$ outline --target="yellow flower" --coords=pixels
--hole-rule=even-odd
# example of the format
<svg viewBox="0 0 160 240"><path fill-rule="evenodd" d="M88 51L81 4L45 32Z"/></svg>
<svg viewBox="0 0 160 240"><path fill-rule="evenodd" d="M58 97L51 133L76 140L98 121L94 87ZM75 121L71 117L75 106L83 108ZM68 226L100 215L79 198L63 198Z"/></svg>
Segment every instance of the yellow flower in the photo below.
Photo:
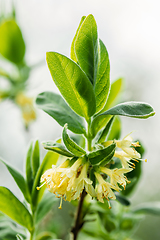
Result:
<svg viewBox="0 0 160 240"><path fill-rule="evenodd" d="M97 198L100 202L104 203L103 197L104 199L105 197L108 201L109 203L109 199L111 199L115 200L116 198L112 190L112 189L116 189L115 188L111 183L105 181L101 175L100 174L100 173L95 172L95 175L99 183L97 189ZM110 209L110 204L109 207Z"/></svg>
<svg viewBox="0 0 160 240"><path fill-rule="evenodd" d="M117 140L115 141L118 148L120 148L127 154L132 158L137 159L139 159L141 157L139 153L133 148L136 147L140 147L139 142L137 142L133 143L133 140L131 136L130 135L129 133L127 136L126 136L121 140Z"/></svg>
<svg viewBox="0 0 160 240"><path fill-rule="evenodd" d="M35 110L33 106L33 99L29 97L25 96L22 92L17 95L15 100L18 105L20 108L22 112L22 116L24 120L26 126L28 126L30 122L36 119L36 115Z"/></svg>
<svg viewBox="0 0 160 240"><path fill-rule="evenodd" d="M117 168L113 169L109 169L105 167L100 167L100 171L106 174L110 177L110 181L113 186L114 186L117 191L121 190L118 185L118 182L125 190L126 184L126 183L130 183L129 182L124 174L129 172L133 170L134 169L129 168L131 169L126 169L122 168L118 169Z"/></svg>
<svg viewBox="0 0 160 240"><path fill-rule="evenodd" d="M131 161L131 160L135 160L131 158L128 154L123 151L115 151L114 157L116 157L120 159L122 164L122 167L126 169L135 168L135 164L132 162Z"/></svg>

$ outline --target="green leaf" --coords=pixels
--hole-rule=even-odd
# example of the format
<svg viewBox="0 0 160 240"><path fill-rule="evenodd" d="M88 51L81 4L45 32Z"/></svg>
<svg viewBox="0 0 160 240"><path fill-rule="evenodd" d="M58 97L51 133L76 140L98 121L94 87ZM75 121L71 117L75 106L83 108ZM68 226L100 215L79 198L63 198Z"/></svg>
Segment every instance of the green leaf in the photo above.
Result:
<svg viewBox="0 0 160 240"><path fill-rule="evenodd" d="M115 119L114 120L110 130L109 134L107 138L107 140L116 140L114 139L118 140L120 138L121 132L121 121L119 117L117 116L113 118Z"/></svg>
<svg viewBox="0 0 160 240"><path fill-rule="evenodd" d="M44 142L42 143L44 148L48 150L53 151L60 154L61 155L68 157L73 157L74 155L68 151L65 147L65 146L60 143L49 141L51 142Z"/></svg>
<svg viewBox="0 0 160 240"><path fill-rule="evenodd" d="M71 54L70 55L71 59L77 63L77 58L75 52L75 41L77 37L79 30L82 24L86 17L87 16L83 16L81 19L80 23L77 30L72 42L71 47Z"/></svg>
<svg viewBox="0 0 160 240"><path fill-rule="evenodd" d="M97 27L96 22L93 16L91 14L87 16L81 25L76 38L74 46L75 48L75 54L78 61L78 63L82 69L86 74L90 80L93 86L96 80L97 71L98 61L98 38Z"/></svg>
<svg viewBox="0 0 160 240"><path fill-rule="evenodd" d="M16 64L18 64L22 62L25 54L25 45L20 28L19 27L13 18L12 20L3 21L1 25L0 26L0 54L4 55L2 56L4 57L10 61Z"/></svg>
<svg viewBox="0 0 160 240"><path fill-rule="evenodd" d="M86 154L85 150L82 148L71 139L67 133L67 124L65 124L62 135L63 139L63 141L68 150L76 156L79 157L84 156L82 155Z"/></svg>
<svg viewBox="0 0 160 240"><path fill-rule="evenodd" d="M39 145L39 143L38 139L35 143L33 150L31 161L33 173L33 178L34 178L36 174L39 167L40 161Z"/></svg>
<svg viewBox="0 0 160 240"><path fill-rule="evenodd" d="M32 167L31 162L32 164L32 156L33 146L33 142L31 141L29 148L27 152L26 161L26 177L28 188L30 192L32 191L33 181Z"/></svg>
<svg viewBox="0 0 160 240"><path fill-rule="evenodd" d="M112 144L107 147L106 148L95 151L88 154L88 157L92 165L98 164L102 165L101 166L106 164L111 160L113 156L115 151L116 145L114 142L113 144Z"/></svg>
<svg viewBox="0 0 160 240"><path fill-rule="evenodd" d="M41 220L43 220L45 216L51 209L52 207L53 209L53 206L58 200L59 199L54 196L53 195L52 193L48 192L45 194L44 195L42 199L38 205L37 212L36 210L35 221L37 225Z"/></svg>
<svg viewBox="0 0 160 240"><path fill-rule="evenodd" d="M88 121L89 121L89 117L90 117L95 113L96 107L94 91L93 90L92 85L86 75L77 64L68 58L67 57L55 52L48 52L47 55L47 61L50 72L54 81L56 85L67 102L72 109L79 115L83 117Z"/></svg>
<svg viewBox="0 0 160 240"><path fill-rule="evenodd" d="M18 234L16 235L17 239L18 240L25 240Z"/></svg>
<svg viewBox="0 0 160 240"><path fill-rule="evenodd" d="M92 137L94 138L99 131L104 127L105 127L107 123L108 123L111 118L111 117L109 114L108 116L102 115L97 115L93 120L91 125Z"/></svg>
<svg viewBox="0 0 160 240"><path fill-rule="evenodd" d="M96 101L96 112L99 112L104 106L108 97L109 92L110 88L110 67L109 58L107 50L105 46L101 40L99 40L99 54L98 69L97 74L94 91L95 91Z"/></svg>
<svg viewBox="0 0 160 240"><path fill-rule="evenodd" d="M37 187L40 186L40 179L44 172L49 169L53 167L51 166L54 165L57 163L59 156L60 155L54 152L49 151L45 156L39 168L35 178L33 187L32 192L32 200L33 206L35 209L38 203L41 199L44 193L45 189L45 187L40 188L40 190L37 190Z"/></svg>
<svg viewBox="0 0 160 240"><path fill-rule="evenodd" d="M107 101L104 107L101 112L101 113L114 106L117 102L121 92L122 92L123 86L123 80L124 79L120 78L118 79L111 84L111 87Z"/></svg>
<svg viewBox="0 0 160 240"><path fill-rule="evenodd" d="M20 172L19 172L8 164L7 162L1 159L0 160L7 168L10 173L14 179L17 185L23 194L25 198L29 203L30 201L30 194L28 190L28 188L26 182L24 178L21 174Z"/></svg>
<svg viewBox="0 0 160 240"><path fill-rule="evenodd" d="M129 200L123 196L116 192L115 191L116 199L116 200L120 202L121 204L125 206L129 206L130 204Z"/></svg>
<svg viewBox="0 0 160 240"><path fill-rule="evenodd" d="M101 114L102 115L118 115L130 117L136 118L140 118L144 119L154 115L155 113L153 109L149 104L138 102L127 102L119 104L112 108L108 110Z"/></svg>
<svg viewBox="0 0 160 240"><path fill-rule="evenodd" d="M142 204L141 204L133 209L134 214L135 213L142 214L151 214L160 216L160 202L146 202Z"/></svg>
<svg viewBox="0 0 160 240"><path fill-rule="evenodd" d="M68 125L68 129L75 133L80 134L86 133L85 132L85 128L84 124L83 119L74 112L72 110L66 103L60 95L50 92L44 92L40 94L37 96L36 101L37 106L48 114L52 117L63 127L65 124L66 122Z"/></svg>
<svg viewBox="0 0 160 240"><path fill-rule="evenodd" d="M31 232L33 227L33 222L32 217L28 210L26 208L13 194L10 190L4 187L0 187L0 211L1 211L19 224L25 227Z"/></svg>
<svg viewBox="0 0 160 240"><path fill-rule="evenodd" d="M109 132L113 122L114 118L113 116L109 121L106 126L103 130L97 142L100 143L105 142L107 136Z"/></svg>

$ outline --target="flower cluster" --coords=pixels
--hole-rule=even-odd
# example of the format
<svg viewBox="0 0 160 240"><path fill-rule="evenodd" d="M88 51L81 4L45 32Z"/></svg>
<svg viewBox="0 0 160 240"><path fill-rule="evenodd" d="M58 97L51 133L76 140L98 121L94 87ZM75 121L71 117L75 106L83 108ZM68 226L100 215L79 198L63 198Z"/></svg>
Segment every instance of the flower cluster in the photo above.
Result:
<svg viewBox="0 0 160 240"><path fill-rule="evenodd" d="M128 135L121 140L115 140L116 144L116 147L121 149L121 151L115 151L114 157L116 157L120 159L122 166L122 168L111 169L107 167L97 166L95 169L94 173L97 183L95 190L93 186L93 181L89 177L89 172L90 166L89 161L82 157L77 160L70 166L70 160L67 160L59 166L52 165L52 169L47 170L41 177L41 182L45 182L40 186L46 185L49 191L53 193L58 197L65 200L69 201L79 199L84 189L91 197L96 197L99 201L103 203L105 197L108 201L111 199L117 199L113 191L120 191L122 186L125 190L126 185L129 181L124 174L132 171L135 166L131 160L141 160L140 155L135 149L135 147L140 146L138 142L133 143L130 135ZM109 141L102 144L106 146L113 142ZM39 190L39 187L36 188Z"/></svg>

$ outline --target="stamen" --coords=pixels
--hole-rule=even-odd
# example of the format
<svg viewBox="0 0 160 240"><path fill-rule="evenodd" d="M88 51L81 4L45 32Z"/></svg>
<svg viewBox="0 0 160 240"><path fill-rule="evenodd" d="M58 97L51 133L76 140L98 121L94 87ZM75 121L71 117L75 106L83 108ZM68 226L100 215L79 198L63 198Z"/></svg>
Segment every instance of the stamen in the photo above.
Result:
<svg viewBox="0 0 160 240"><path fill-rule="evenodd" d="M62 209L62 202L63 198L61 197L60 204L61 205L57 208Z"/></svg>
<svg viewBox="0 0 160 240"><path fill-rule="evenodd" d="M38 190L40 190L40 188L44 186L46 182L45 182L40 186L35 188Z"/></svg>

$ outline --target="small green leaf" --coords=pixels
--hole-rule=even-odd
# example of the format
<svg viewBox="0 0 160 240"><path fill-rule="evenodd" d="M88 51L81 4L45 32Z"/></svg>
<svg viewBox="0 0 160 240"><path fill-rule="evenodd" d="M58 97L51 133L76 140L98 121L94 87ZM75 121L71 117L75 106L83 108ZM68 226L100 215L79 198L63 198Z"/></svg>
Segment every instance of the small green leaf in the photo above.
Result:
<svg viewBox="0 0 160 240"><path fill-rule="evenodd" d="M32 166L31 164L32 160L33 143L34 142L31 142L29 148L27 152L26 161L26 177L28 188L30 192L32 191L33 181Z"/></svg>
<svg viewBox="0 0 160 240"><path fill-rule="evenodd" d="M110 130L109 135L108 134L107 140L118 140L120 138L121 132L121 121L119 117L117 115L115 118L114 116L114 120Z"/></svg>
<svg viewBox="0 0 160 240"><path fill-rule="evenodd" d="M53 151L60 154L61 155L68 157L74 157L74 155L65 148L65 146L60 143L56 142L55 142L49 141L51 142L44 142L42 143L44 148L48 150Z"/></svg>
<svg viewBox="0 0 160 240"><path fill-rule="evenodd" d="M32 165L33 174L33 178L34 178L36 174L39 167L40 161L39 145L39 142L38 139L35 143L33 150L31 161Z"/></svg>
<svg viewBox="0 0 160 240"><path fill-rule="evenodd" d="M117 102L121 92L122 92L123 86L123 80L124 79L120 78L118 79L111 84L111 88L109 94L109 96L106 103L104 107L100 113L104 112L105 111L114 106Z"/></svg>
<svg viewBox="0 0 160 240"><path fill-rule="evenodd" d="M25 240L20 236L22 235L17 234L16 236L17 240Z"/></svg>
<svg viewBox="0 0 160 240"><path fill-rule="evenodd" d="M92 137L94 138L99 131L104 127L105 127L107 123L108 123L111 118L111 117L109 114L108 116L102 115L97 115L97 117L96 115L94 119L93 117L92 126L91 124Z"/></svg>
<svg viewBox="0 0 160 240"><path fill-rule="evenodd" d="M75 52L75 41L77 37L79 30L82 24L86 17L87 16L83 16L81 19L80 23L78 27L75 35L72 42L71 47L71 54L70 55L71 59L77 63L77 58Z"/></svg>
<svg viewBox="0 0 160 240"><path fill-rule="evenodd" d="M116 145L114 142L113 144L112 144L107 147L106 148L95 151L88 154L88 157L92 165L98 164L102 165L101 166L106 164L111 160L113 156L115 151Z"/></svg>
<svg viewBox="0 0 160 240"><path fill-rule="evenodd" d="M60 155L54 152L49 151L45 156L39 168L35 178L33 187L32 192L32 204L35 209L38 203L41 199L44 193L45 189L45 187L40 188L40 190L37 190L37 187L40 186L40 179L44 172L49 169L53 167L51 166L54 165L57 163L59 156Z"/></svg>
<svg viewBox="0 0 160 240"><path fill-rule="evenodd" d="M101 40L99 40L99 54L98 69L97 74L94 91L95 91L96 101L96 112L99 112L104 106L108 97L109 92L110 88L110 67L109 58L107 50L105 46Z"/></svg>
<svg viewBox="0 0 160 240"><path fill-rule="evenodd" d="M85 128L84 124L83 119L74 112L66 103L60 95L50 92L44 92L40 94L37 96L36 101L37 106L48 114L52 117L63 127L66 122L68 125L68 129L75 133L80 134L84 134L85 132Z"/></svg>
<svg viewBox="0 0 160 240"><path fill-rule="evenodd" d="M26 208L13 194L10 190L4 187L0 187L0 211L1 211L19 224L25 227L31 232L33 227L33 222L32 217L28 210Z"/></svg>
<svg viewBox="0 0 160 240"><path fill-rule="evenodd" d="M24 178L21 174L20 172L19 172L8 164L7 162L1 159L0 160L7 168L10 173L14 179L17 185L23 194L25 198L29 203L30 201L30 194L28 190L28 188L26 182Z"/></svg>
<svg viewBox="0 0 160 240"><path fill-rule="evenodd" d="M125 206L129 206L130 204L129 200L123 196L116 192L115 191L116 199L116 200L120 202L121 204Z"/></svg>
<svg viewBox="0 0 160 240"><path fill-rule="evenodd" d="M20 28L19 27L13 18L12 20L3 21L1 25L0 26L0 54L4 55L2 56L4 57L10 61L16 64L18 64L22 62L25 54L25 45Z"/></svg>
<svg viewBox="0 0 160 240"><path fill-rule="evenodd" d="M71 139L67 133L67 124L65 124L62 135L63 139L63 141L68 150L76 156L79 157L84 156L82 155L86 154L85 150L82 148Z"/></svg>
<svg viewBox="0 0 160 240"><path fill-rule="evenodd" d="M142 204L141 204L133 209L134 214L135 213L142 214L151 214L160 216L160 202L146 202Z"/></svg>
<svg viewBox="0 0 160 240"><path fill-rule="evenodd" d="M155 113L153 109L149 104L138 102L127 102L119 104L112 108L108 110L101 114L102 115L118 115L130 117L136 118L140 118L144 119L154 115Z"/></svg>
<svg viewBox="0 0 160 240"><path fill-rule="evenodd" d="M75 53L78 63L82 69L86 74L90 80L93 86L96 80L97 71L98 61L98 38L97 27L96 22L93 16L91 14L87 16L81 25L76 38L74 46L75 46Z"/></svg>
<svg viewBox="0 0 160 240"><path fill-rule="evenodd" d="M113 122L114 118L113 116L109 121L106 126L103 130L97 142L100 143L105 142L107 136L109 132Z"/></svg>
<svg viewBox="0 0 160 240"><path fill-rule="evenodd" d="M72 109L79 115L83 117L88 121L89 121L89 117L90 117L95 113L96 107L94 91L93 90L92 85L86 75L77 64L65 56L55 52L48 52L47 55L47 61L50 72L55 83L64 98Z"/></svg>

